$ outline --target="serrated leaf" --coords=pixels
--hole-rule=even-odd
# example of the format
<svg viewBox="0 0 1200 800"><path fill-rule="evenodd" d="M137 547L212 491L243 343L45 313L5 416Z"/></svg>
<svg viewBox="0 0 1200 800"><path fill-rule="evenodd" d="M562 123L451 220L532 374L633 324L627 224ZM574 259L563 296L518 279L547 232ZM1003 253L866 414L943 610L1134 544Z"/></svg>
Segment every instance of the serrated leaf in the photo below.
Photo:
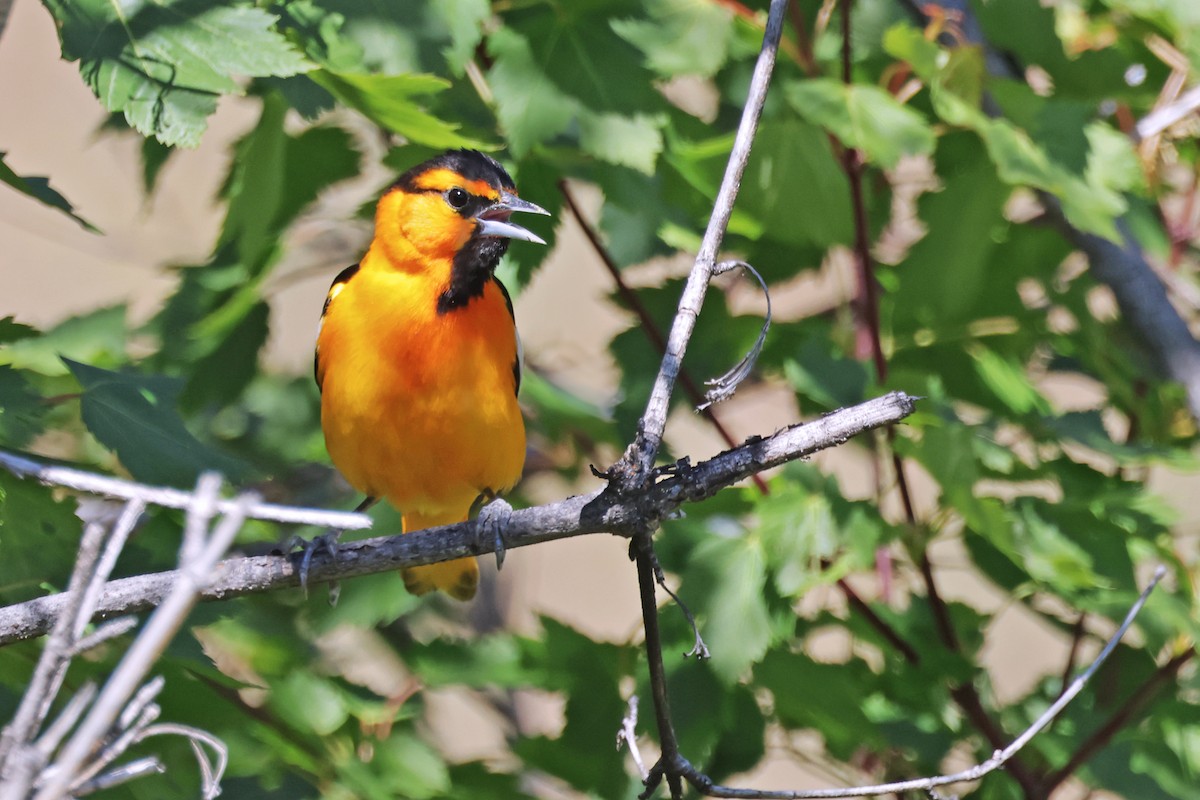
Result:
<svg viewBox="0 0 1200 800"><path fill-rule="evenodd" d="M663 77L690 75L710 77L718 72L727 60L732 36L733 15L726 7L703 0L650 0L645 6L649 19L615 19L610 23L613 31L640 50L648 67Z"/></svg>
<svg viewBox="0 0 1200 800"><path fill-rule="evenodd" d="M378 773L385 776L393 791L416 800L427 798L443 797L450 788L450 777L446 762L432 747L409 733L400 732L394 734L376 747L376 755L379 760Z"/></svg>
<svg viewBox="0 0 1200 800"><path fill-rule="evenodd" d="M576 113L576 102L561 92L536 64L529 44L524 37L504 27L488 38L488 49L495 61L488 74L489 83L496 98L496 114L513 155L519 158L526 154L534 145L547 141L564 132Z"/></svg>
<svg viewBox="0 0 1200 800"><path fill-rule="evenodd" d="M5 151L0 151L0 181L10 186L18 191L66 214L87 230L91 232L99 232L95 226L75 213L73 207L66 198L50 186L48 178L40 176L19 176L3 161L6 155Z"/></svg>
<svg viewBox="0 0 1200 800"><path fill-rule="evenodd" d="M998 237L994 232L1004 226L1003 209L1010 190L997 179L994 168L979 152L977 139L966 132L944 136L939 142L937 163L943 184L942 190L924 194L919 201L918 212L927 227L927 233L909 252L896 273L900 283L894 306L898 325L907 331L917 324L938 327L973 317L976 302L982 302L987 268Z"/></svg>
<svg viewBox="0 0 1200 800"><path fill-rule="evenodd" d="M220 95L243 93L234 76L262 77L295 75L314 66L273 28L277 18L260 8L228 5L214 0L115 3L102 0L47 0L46 5L58 23L64 59L79 60L84 79L108 111L123 112L128 122L145 136L155 136L166 146L196 146Z"/></svg>
<svg viewBox="0 0 1200 800"><path fill-rule="evenodd" d="M441 49L446 59L447 65L452 73L460 76L464 73L466 65L474 59L476 50L482 40L485 25L492 12L491 4L486 0L440 0L431 4L431 10L441 18L450 33L450 42Z"/></svg>
<svg viewBox="0 0 1200 800"><path fill-rule="evenodd" d="M857 84L848 85L832 79L818 78L787 84L785 94L793 108L806 119L832 132L845 146L862 150L869 159L886 168L894 167L902 156L927 154L933 151L935 140L932 128L923 115L900 103L887 92L874 86Z"/></svg>
<svg viewBox="0 0 1200 800"><path fill-rule="evenodd" d="M246 465L203 444L186 429L176 410L181 382L164 376L142 376L113 372L65 359L67 366L82 386L81 411L84 424L101 443L115 452L134 479L147 483L190 488L202 471L214 470L236 479L248 473Z"/></svg>
<svg viewBox="0 0 1200 800"><path fill-rule="evenodd" d="M630 114L650 112L661 105L661 98L653 89L653 75L643 65L637 49L613 30L611 20L638 18L644 14L641 3L630 0L611 0L604 3L529 4L515 8L505 16L505 24L529 43L533 64L563 93L594 111Z"/></svg>
<svg viewBox="0 0 1200 800"><path fill-rule="evenodd" d="M702 543L695 551L684 578L684 585L690 593L699 593L693 606L701 627L701 632L712 655L712 670L728 685L737 681L749 666L759 660L767 650L771 637L771 626L764 594L767 579L766 560L758 537L713 537Z"/></svg>
<svg viewBox="0 0 1200 800"><path fill-rule="evenodd" d="M662 120L645 115L625 116L617 114L598 114L582 111L579 116L580 144L583 150L606 162L629 167L648 175L654 174L657 159L663 148L663 139L661 131Z"/></svg>
<svg viewBox="0 0 1200 800"><path fill-rule="evenodd" d="M437 76L426 74L376 75L337 73L327 70L316 70L308 76L344 104L357 110L377 124L414 142L436 148L454 148L458 147L487 148L487 144L458 133L459 125L438 118L424 110L412 99L436 94L449 87L450 83Z"/></svg>

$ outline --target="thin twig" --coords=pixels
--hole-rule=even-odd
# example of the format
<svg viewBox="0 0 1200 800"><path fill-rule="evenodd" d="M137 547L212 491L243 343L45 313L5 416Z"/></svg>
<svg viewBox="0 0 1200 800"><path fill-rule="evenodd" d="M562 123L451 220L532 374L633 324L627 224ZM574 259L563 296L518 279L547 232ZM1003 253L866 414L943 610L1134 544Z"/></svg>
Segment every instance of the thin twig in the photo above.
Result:
<svg viewBox="0 0 1200 800"><path fill-rule="evenodd" d="M680 800L682 796L681 777L690 767L680 752L671 716L659 627L655 588L653 541L650 533L635 537L631 545L636 562L650 685L661 749L660 757L643 779L645 790L638 796L643 800L651 796L661 781L665 778L673 800Z"/></svg>
<svg viewBox="0 0 1200 800"><path fill-rule="evenodd" d="M114 619L100 626L92 633L78 641L71 652L72 657L85 653L114 638L121 636L135 628L139 620L133 616L127 616Z"/></svg>
<svg viewBox="0 0 1200 800"><path fill-rule="evenodd" d="M144 729L138 737L139 742L154 736L168 735L181 736L187 738L195 756L202 775L202 796L207 800L211 800L220 794L220 780L228 765L228 747L221 740L204 730L189 726L172 723L159 723ZM209 758L203 747L208 747L216 756L215 764Z"/></svg>
<svg viewBox="0 0 1200 800"><path fill-rule="evenodd" d="M622 724L616 735L616 747L619 752L624 744L628 749L643 781L647 780L648 772L638 747L636 729L638 718L638 698L635 694L630 696L627 705L627 712L622 720Z"/></svg>
<svg viewBox="0 0 1200 800"><path fill-rule="evenodd" d="M772 319L770 293L766 282L758 271L748 263L738 260L723 261L715 267L713 273L714 277L736 268L749 272L758 282L766 301L766 309L763 322L756 340L749 350L737 364L721 376L705 381L710 388L705 393L704 402L698 405L696 411L701 412L709 408L714 404L725 401L733 395L737 388L749 375L755 365L765 343Z"/></svg>
<svg viewBox="0 0 1200 800"><path fill-rule="evenodd" d="M1135 714L1140 711L1164 683L1174 678L1182 667L1194 658L1196 652L1194 648L1178 654L1160 667L1117 709L1105 723L1080 744L1065 764L1046 778L1043 784L1047 795L1099 752L1118 732L1126 727Z"/></svg>
<svg viewBox="0 0 1200 800"><path fill-rule="evenodd" d="M156 659L161 654L204 588L212 582L217 561L228 548L258 498L246 493L238 497L217 525L191 563L181 565L176 583L119 663L85 718L63 747L35 800L55 800L62 797L94 748L114 723ZM201 499L198 504L202 512L205 500Z"/></svg>
<svg viewBox="0 0 1200 800"><path fill-rule="evenodd" d="M51 700L56 696L64 676L70 653L75 644L73 633L77 626L76 618L83 603L87 584L100 557L105 530L102 524L90 523L85 526L75 565L65 593L59 596L61 611L51 618L53 629L16 713L0 738L0 796L6 800L23 800L41 765L35 759L37 754L27 748L43 722Z"/></svg>
<svg viewBox="0 0 1200 800"><path fill-rule="evenodd" d="M625 495L604 489L541 506L515 510L505 535L508 551L546 541L599 532L625 534L646 524L648 509L662 519L686 503L705 499L751 475L840 444L865 431L899 422L914 411L915 399L901 392L895 392L779 431L766 438L757 438L700 463L683 467L640 492ZM366 539L341 544L336 562L323 553L313 559L310 575L311 584L492 552L490 544L478 541L473 523L461 523L407 534ZM201 592L201 600L216 600L298 586L298 554L231 558L218 565L213 583ZM106 618L144 611L161 603L182 574L179 570L111 580L100 600L96 616ZM54 625L67 600L60 594L0 608L0 645L43 635Z"/></svg>
<svg viewBox="0 0 1200 800"><path fill-rule="evenodd" d="M864 797L911 792L930 792L939 786L976 781L1006 764L1056 717L1083 689L1112 653L1143 607L1151 593L1166 574L1165 568L1160 566L1156 570L1148 586L1144 589L1127 614L1122 623L1089 667L1075 679L1057 700L1024 731L1004 748L996 751L991 758L971 768L951 774L864 787L785 791L743 789L717 785L700 773L687 776L690 783L707 796L725 798L743 798L757 800L826 800L832 798Z"/></svg>
<svg viewBox="0 0 1200 800"><path fill-rule="evenodd" d="M1167 105L1157 108L1138 121L1135 130L1134 141L1141 141L1154 137L1173 125L1194 113L1200 108L1200 85L1186 92Z"/></svg>
<svg viewBox="0 0 1200 800"><path fill-rule="evenodd" d="M75 725L98 691L97 685L89 680L70 699L58 716L51 724L47 726L41 737L37 740L36 746L44 758L48 758L57 748L65 736Z"/></svg>
<svg viewBox="0 0 1200 800"><path fill-rule="evenodd" d="M982 734L992 747L999 748L1006 739L1006 734L988 713L977 690L969 681L950 688L950 696L962 710L975 729ZM919 566L938 636L945 648L952 653L962 653L961 644L949 613L949 608L940 594L927 552L922 552L919 562ZM1020 760L1014 760L1008 770L1029 797L1035 796L1038 779Z"/></svg>
<svg viewBox="0 0 1200 800"><path fill-rule="evenodd" d="M97 777L73 790L75 796L85 796L106 789L152 774L160 774L166 771L165 765L156 757L152 756L136 760Z"/></svg>
<svg viewBox="0 0 1200 800"><path fill-rule="evenodd" d="M179 509L188 509L193 501L193 492L166 487L150 486L72 468L45 464L0 450L0 467L5 467L19 477L32 477L43 483L104 496L129 500L139 499L150 505ZM333 528L341 530L361 530L372 526L369 516L356 513L286 506L257 502L247 512L248 518L291 524ZM222 513L230 513L236 501L222 500L217 502L217 510Z"/></svg>

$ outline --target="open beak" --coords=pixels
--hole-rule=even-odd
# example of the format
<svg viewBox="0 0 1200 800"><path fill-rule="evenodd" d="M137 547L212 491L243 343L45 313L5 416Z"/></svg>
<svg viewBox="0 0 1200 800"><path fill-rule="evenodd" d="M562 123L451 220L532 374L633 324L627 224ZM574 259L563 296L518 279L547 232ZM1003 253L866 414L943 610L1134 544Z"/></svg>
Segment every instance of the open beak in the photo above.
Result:
<svg viewBox="0 0 1200 800"><path fill-rule="evenodd" d="M512 212L525 212L545 215L549 215L548 211L509 192L503 191L498 201L482 211L476 216L478 235L514 239L528 241L540 244L547 244L543 239L525 228L507 221Z"/></svg>

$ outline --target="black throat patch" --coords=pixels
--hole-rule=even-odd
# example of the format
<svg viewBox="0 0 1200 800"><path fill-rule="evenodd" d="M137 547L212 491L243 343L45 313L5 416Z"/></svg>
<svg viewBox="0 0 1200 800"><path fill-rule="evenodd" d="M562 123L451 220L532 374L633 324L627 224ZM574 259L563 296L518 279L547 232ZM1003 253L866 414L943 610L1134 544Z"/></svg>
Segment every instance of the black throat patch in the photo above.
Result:
<svg viewBox="0 0 1200 800"><path fill-rule="evenodd" d="M487 282L492 279L494 271L508 247L509 239L474 234L458 252L453 259L449 284L438 298L436 311L440 314L449 313L466 306L471 300L482 296Z"/></svg>

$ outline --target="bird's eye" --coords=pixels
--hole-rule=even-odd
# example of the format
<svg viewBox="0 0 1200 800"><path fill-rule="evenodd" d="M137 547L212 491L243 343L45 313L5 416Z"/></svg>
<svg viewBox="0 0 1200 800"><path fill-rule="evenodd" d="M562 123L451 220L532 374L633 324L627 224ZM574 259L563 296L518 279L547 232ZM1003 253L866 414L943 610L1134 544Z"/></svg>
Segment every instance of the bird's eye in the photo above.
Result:
<svg viewBox="0 0 1200 800"><path fill-rule="evenodd" d="M462 210L468 204L470 196L463 188L455 187L448 190L445 195L446 202L455 210Z"/></svg>

